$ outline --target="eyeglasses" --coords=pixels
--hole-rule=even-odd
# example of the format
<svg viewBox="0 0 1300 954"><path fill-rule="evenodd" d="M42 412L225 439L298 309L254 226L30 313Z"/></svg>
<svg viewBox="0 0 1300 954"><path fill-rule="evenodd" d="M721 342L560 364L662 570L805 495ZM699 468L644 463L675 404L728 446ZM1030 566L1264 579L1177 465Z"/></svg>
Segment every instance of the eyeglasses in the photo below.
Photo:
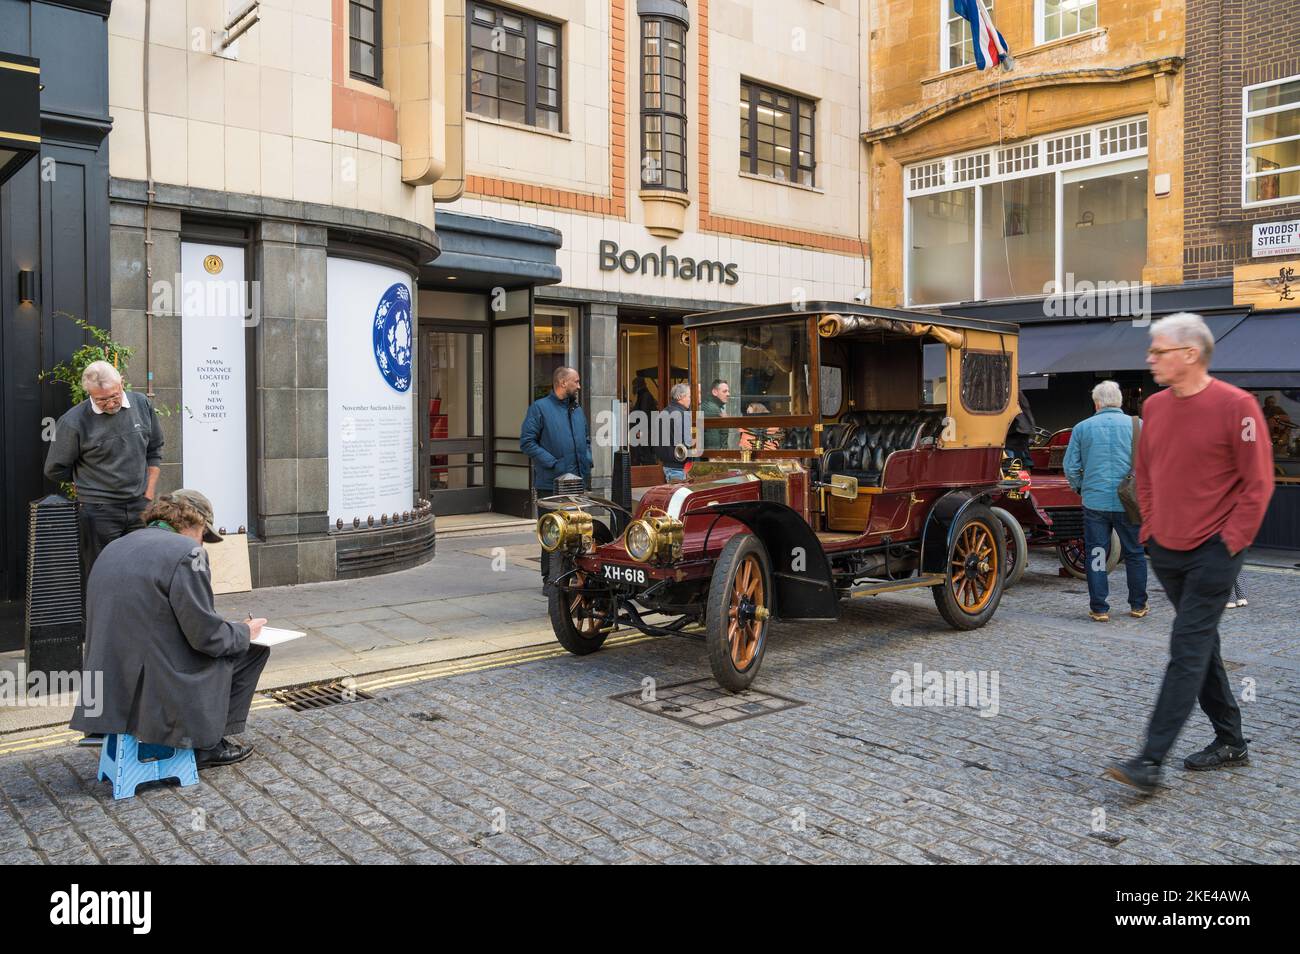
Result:
<svg viewBox="0 0 1300 954"><path fill-rule="evenodd" d="M104 398L97 398L93 395L89 395L92 402L98 407L106 407L121 403L124 395L123 390L119 389L116 393Z"/></svg>
<svg viewBox="0 0 1300 954"><path fill-rule="evenodd" d="M1191 346L1181 346L1183 347L1167 348L1161 349L1151 348L1147 350L1147 356L1159 356L1167 353L1184 350L1191 350Z"/></svg>

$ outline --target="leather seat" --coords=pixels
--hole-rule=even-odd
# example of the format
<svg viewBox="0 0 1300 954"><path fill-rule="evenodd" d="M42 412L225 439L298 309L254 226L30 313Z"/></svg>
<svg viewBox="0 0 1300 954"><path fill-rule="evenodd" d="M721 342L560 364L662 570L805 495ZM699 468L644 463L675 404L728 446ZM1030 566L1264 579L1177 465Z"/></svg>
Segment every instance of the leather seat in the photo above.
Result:
<svg viewBox="0 0 1300 954"><path fill-rule="evenodd" d="M942 412L929 410L904 411L857 411L844 415L840 423L848 425L850 431L842 446L826 451L821 470L825 477L836 474L856 477L861 485L878 485L887 457L895 451L915 449L924 437L937 436L942 426Z"/></svg>

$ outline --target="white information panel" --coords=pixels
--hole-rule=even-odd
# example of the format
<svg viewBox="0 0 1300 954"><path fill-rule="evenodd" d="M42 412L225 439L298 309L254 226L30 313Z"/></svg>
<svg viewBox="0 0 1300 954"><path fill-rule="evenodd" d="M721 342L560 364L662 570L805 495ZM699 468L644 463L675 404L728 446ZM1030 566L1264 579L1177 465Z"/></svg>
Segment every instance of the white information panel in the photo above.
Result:
<svg viewBox="0 0 1300 954"><path fill-rule="evenodd" d="M182 423L183 485L203 492L213 502L215 525L232 533L248 523L245 321L246 301L244 254L242 247L197 243L181 243L182 287L179 291L182 319Z"/></svg>
<svg viewBox="0 0 1300 954"><path fill-rule="evenodd" d="M379 526L381 516L410 511L414 504L413 414L413 308L409 273L383 265L341 258L329 258L327 267L329 480L329 521L332 527L340 517L348 525L358 518L364 526L371 515Z"/></svg>

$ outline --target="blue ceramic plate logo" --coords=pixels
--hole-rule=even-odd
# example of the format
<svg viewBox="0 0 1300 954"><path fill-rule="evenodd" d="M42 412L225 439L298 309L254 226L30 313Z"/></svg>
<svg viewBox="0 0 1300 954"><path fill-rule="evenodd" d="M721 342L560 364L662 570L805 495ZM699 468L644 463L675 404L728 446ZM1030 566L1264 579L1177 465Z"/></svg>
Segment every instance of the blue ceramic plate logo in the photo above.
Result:
<svg viewBox="0 0 1300 954"><path fill-rule="evenodd" d="M412 340L411 297L409 289L402 283L396 283L387 289L378 303L373 324L373 349L379 371L390 387L399 392L408 392L411 382L411 350Z"/></svg>

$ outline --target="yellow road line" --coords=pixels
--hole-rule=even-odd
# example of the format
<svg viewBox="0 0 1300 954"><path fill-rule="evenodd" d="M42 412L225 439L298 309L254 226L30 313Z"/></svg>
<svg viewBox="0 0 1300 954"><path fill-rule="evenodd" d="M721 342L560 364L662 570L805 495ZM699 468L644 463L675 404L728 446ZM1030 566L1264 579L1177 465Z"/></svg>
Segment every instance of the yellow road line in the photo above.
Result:
<svg viewBox="0 0 1300 954"><path fill-rule="evenodd" d="M481 656L447 661L420 669L387 676L380 674L355 684L356 688L369 692L458 675L489 670L567 655L567 651L558 645L528 647ZM49 748L80 738L82 734L68 729L49 734L0 743L0 756ZM635 631L626 632L609 637L604 645L613 647L633 645L655 638ZM273 698L260 694L250 706L250 712L286 708L284 704Z"/></svg>

